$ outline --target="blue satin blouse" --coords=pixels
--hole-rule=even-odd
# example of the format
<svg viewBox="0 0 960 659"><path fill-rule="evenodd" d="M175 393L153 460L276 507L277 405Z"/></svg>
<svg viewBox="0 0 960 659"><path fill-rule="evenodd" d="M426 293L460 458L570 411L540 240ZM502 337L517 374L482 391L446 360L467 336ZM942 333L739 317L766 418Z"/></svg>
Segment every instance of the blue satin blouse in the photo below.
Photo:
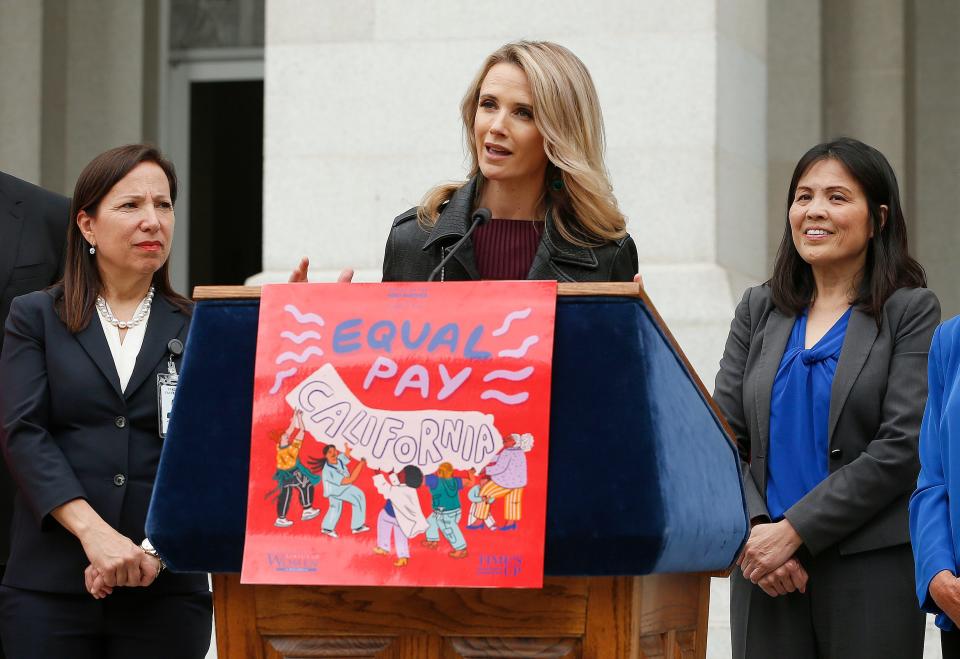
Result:
<svg viewBox="0 0 960 659"><path fill-rule="evenodd" d="M786 511L828 476L828 431L831 389L851 312L849 308L813 347L805 349L807 312L797 316L774 381L771 399L766 496L768 511L773 521L782 520Z"/></svg>

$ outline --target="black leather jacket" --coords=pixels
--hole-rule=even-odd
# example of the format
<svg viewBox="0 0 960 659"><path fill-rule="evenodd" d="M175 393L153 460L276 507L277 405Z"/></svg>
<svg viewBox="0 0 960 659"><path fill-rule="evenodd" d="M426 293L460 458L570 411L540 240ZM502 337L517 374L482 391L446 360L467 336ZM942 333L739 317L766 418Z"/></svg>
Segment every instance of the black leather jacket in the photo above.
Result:
<svg viewBox="0 0 960 659"><path fill-rule="evenodd" d="M472 179L455 193L442 211L432 230L425 230L416 220L417 209L413 208L395 218L386 244L383 268L383 281L425 281L447 252L466 232L470 224L476 181ZM638 257L635 244L629 235L614 242L591 248L574 245L564 239L555 228L548 213L544 231L527 278L531 280L555 280L565 282L590 282L631 281L638 270ZM479 280L480 276L476 266L472 241L468 240L445 265L437 280Z"/></svg>

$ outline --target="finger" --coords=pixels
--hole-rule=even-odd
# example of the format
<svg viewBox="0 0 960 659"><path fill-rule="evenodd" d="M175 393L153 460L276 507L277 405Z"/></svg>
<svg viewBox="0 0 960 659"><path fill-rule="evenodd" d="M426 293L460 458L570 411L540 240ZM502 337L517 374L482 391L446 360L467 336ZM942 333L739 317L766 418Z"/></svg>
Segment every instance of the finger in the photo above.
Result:
<svg viewBox="0 0 960 659"><path fill-rule="evenodd" d="M307 282L307 274L309 266L309 260L307 257L303 257L292 273L288 281L291 283Z"/></svg>
<svg viewBox="0 0 960 659"><path fill-rule="evenodd" d="M337 283L351 283L354 275L354 270L350 268L346 268L341 271L337 279Z"/></svg>
<svg viewBox="0 0 960 659"><path fill-rule="evenodd" d="M641 274L637 273L633 278L634 283L638 283L642 288L643 286L643 279Z"/></svg>
<svg viewBox="0 0 960 659"><path fill-rule="evenodd" d="M95 592L93 588L96 577L95 568L91 565L84 570L84 575L85 587L88 592L92 594Z"/></svg>
<svg viewBox="0 0 960 659"><path fill-rule="evenodd" d="M99 578L103 581L104 585L111 588L117 586L116 570L101 570Z"/></svg>
<svg viewBox="0 0 960 659"><path fill-rule="evenodd" d="M777 580L779 587L783 594L788 594L794 592L796 588L789 574L783 574L785 575L778 576Z"/></svg>
<svg viewBox="0 0 960 659"><path fill-rule="evenodd" d="M145 555L146 560L142 562L140 573L141 571L140 585L145 587L150 585L157 577L159 573L159 563L155 557Z"/></svg>
<svg viewBox="0 0 960 659"><path fill-rule="evenodd" d="M751 580L755 583L769 575L771 571L764 568L759 565L755 567L751 573Z"/></svg>
<svg viewBox="0 0 960 659"><path fill-rule="evenodd" d="M116 578L116 585L124 587L134 585L139 581L139 574L131 575L128 565L125 564L119 568L118 567Z"/></svg>
<svg viewBox="0 0 960 659"><path fill-rule="evenodd" d="M98 576L95 580L93 585L94 591L104 596L112 593L114 589L105 585L101 576Z"/></svg>
<svg viewBox="0 0 960 659"><path fill-rule="evenodd" d="M789 570L788 578L793 590L801 590L804 585L804 581L803 576L800 569L796 569Z"/></svg>
<svg viewBox="0 0 960 659"><path fill-rule="evenodd" d="M152 557L144 551L140 547L135 545L135 552L128 560L126 564L128 584L130 586L138 586L142 579L143 569L150 564Z"/></svg>
<svg viewBox="0 0 960 659"><path fill-rule="evenodd" d="M770 585L765 582L761 583L763 584L758 584L761 588L768 596L773 597L777 597L778 593Z"/></svg>
<svg viewBox="0 0 960 659"><path fill-rule="evenodd" d="M788 592L783 586L782 581L778 578L772 578L771 581L773 587L779 595L784 595Z"/></svg>
<svg viewBox="0 0 960 659"><path fill-rule="evenodd" d="M115 585L121 587L126 587L131 585L131 583L136 583L130 581L128 571L126 566L123 566L118 569L116 574Z"/></svg>

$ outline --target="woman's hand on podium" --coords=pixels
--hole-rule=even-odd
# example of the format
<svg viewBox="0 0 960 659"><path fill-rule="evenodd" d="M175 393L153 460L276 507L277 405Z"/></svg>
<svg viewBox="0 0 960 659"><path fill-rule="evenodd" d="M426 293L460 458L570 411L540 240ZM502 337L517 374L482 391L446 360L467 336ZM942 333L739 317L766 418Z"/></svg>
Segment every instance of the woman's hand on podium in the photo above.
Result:
<svg viewBox="0 0 960 659"><path fill-rule="evenodd" d="M303 283L308 282L309 257L302 257L297 267L292 272L288 280L289 283ZM349 268L344 268L340 273L337 279L337 283L351 283L355 271Z"/></svg>
<svg viewBox="0 0 960 659"><path fill-rule="evenodd" d="M638 283L643 289L643 279L641 274L638 273L634 275L633 280L634 283Z"/></svg>

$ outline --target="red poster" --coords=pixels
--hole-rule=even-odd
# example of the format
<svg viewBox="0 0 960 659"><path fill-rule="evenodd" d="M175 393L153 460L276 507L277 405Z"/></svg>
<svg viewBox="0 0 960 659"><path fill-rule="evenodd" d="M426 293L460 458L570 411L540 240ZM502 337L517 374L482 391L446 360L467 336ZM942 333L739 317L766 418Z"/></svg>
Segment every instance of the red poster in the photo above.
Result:
<svg viewBox="0 0 960 659"><path fill-rule="evenodd" d="M256 366L247 521L242 577L243 583L484 587L542 587L551 370L556 282L450 282L446 283L294 284L264 286L261 297Z"/></svg>

